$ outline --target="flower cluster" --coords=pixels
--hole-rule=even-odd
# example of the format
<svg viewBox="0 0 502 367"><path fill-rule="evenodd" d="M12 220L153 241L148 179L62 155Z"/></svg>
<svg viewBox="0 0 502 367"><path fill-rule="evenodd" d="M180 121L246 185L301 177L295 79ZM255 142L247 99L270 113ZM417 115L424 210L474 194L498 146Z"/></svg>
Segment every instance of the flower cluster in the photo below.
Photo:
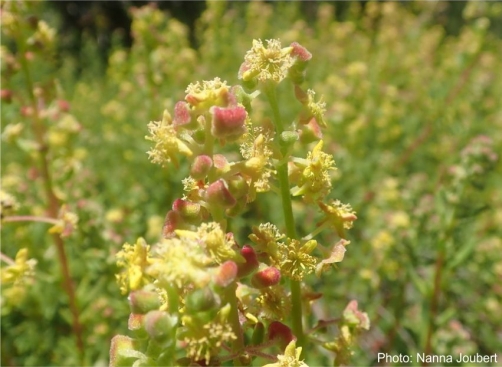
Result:
<svg viewBox="0 0 502 367"><path fill-rule="evenodd" d="M148 154L152 162L166 167L170 164L179 167L182 157L190 163L190 175L183 180L184 194L174 201L166 216L161 241L149 247L141 238L134 246L126 244L118 256L121 273L117 276L123 292L132 291L130 299L132 310L130 330L144 330L152 339L150 346L138 355L138 361L151 359L166 364L176 363L174 350L177 345L185 348L185 357L177 362L207 365L234 358L234 364L249 364L256 356L283 351L270 366L307 366L300 358L302 347L296 347L296 340L305 346L301 323L293 323L293 329L282 323L291 318L301 318L301 282L314 271L319 276L344 258L346 231L357 218L350 206L328 198L332 189L331 171L336 170L333 156L324 151L321 128L326 127L325 104L321 99L316 102L314 90L301 88L305 78L305 70L312 56L304 47L295 42L284 48L278 40L255 40L238 73L243 85L230 86L219 78L189 84L183 101L175 103L172 115L165 110L162 122L150 122L148 139L154 144ZM243 213L260 194L278 189L281 193L282 205L285 212L291 209L291 197L301 197L305 205L319 206L322 217L313 232L299 238L292 229L293 223L286 221L286 234L275 224L263 223L253 226L248 238L253 243L241 245L233 233L227 231L229 219ZM288 127L281 119L274 88L287 78L293 83L294 104L300 102L298 118ZM274 119L253 119L251 104L262 93L268 98ZM335 230L342 240L330 247L321 246L313 237L325 229ZM310 150L304 158L293 156L294 149L303 147ZM113 355L126 355L128 346L121 348L118 338ZM231 151L233 147L240 152L241 159ZM252 343L248 344L245 335L250 335Z"/></svg>

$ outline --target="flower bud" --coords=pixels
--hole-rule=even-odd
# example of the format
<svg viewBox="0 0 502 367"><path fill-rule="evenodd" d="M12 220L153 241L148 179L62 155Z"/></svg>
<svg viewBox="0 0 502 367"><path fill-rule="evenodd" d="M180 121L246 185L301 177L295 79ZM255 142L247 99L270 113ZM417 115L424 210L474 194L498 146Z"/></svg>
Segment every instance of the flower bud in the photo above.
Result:
<svg viewBox="0 0 502 367"><path fill-rule="evenodd" d="M281 143L285 144L287 146L294 144L299 138L299 134L295 131L285 131L281 133L280 137Z"/></svg>
<svg viewBox="0 0 502 367"><path fill-rule="evenodd" d="M272 286L278 284L280 281L281 276L280 272L277 268L273 267L269 267L265 269L254 274L251 279L251 283L253 287L258 288L264 288Z"/></svg>
<svg viewBox="0 0 502 367"><path fill-rule="evenodd" d="M247 245L244 245L240 252L246 261L242 264L238 264L238 271L237 276L240 278L244 277L248 275L258 268L259 264L256 253L252 247Z"/></svg>
<svg viewBox="0 0 502 367"><path fill-rule="evenodd" d="M157 310L160 306L160 302L158 294L154 292L142 290L137 290L130 293L129 298L130 307L133 314L139 314L143 315L153 310Z"/></svg>
<svg viewBox="0 0 502 367"><path fill-rule="evenodd" d="M234 261L229 260L219 266L215 279L216 284L222 287L226 287L230 284L237 278L238 266Z"/></svg>
<svg viewBox="0 0 502 367"><path fill-rule="evenodd" d="M235 199L230 192L227 184L225 180L221 179L214 182L206 189L205 198L208 203L212 205L216 205L225 208L229 208L233 207L236 203Z"/></svg>
<svg viewBox="0 0 502 367"><path fill-rule="evenodd" d="M281 347L283 350L292 340L296 339L289 327L277 321L274 321L270 323L268 331L268 339L271 340L278 339Z"/></svg>
<svg viewBox="0 0 502 367"><path fill-rule="evenodd" d="M224 108L213 106L210 110L213 116L212 123L211 132L214 137L221 139L234 140L243 135L246 131L245 120L246 122L247 113L244 107L238 106Z"/></svg>
<svg viewBox="0 0 502 367"><path fill-rule="evenodd" d="M209 156L205 155L200 155L196 157L195 157L190 170L190 174L194 179L198 180L202 180L206 177L213 165L213 161L212 160Z"/></svg>
<svg viewBox="0 0 502 367"><path fill-rule="evenodd" d="M200 204L194 203L187 200L180 199L176 199L172 206L172 210L180 214L183 219L190 220L199 219L201 207Z"/></svg>
<svg viewBox="0 0 502 367"><path fill-rule="evenodd" d="M222 175L230 170L230 165L227 159L224 155L220 154L216 154L214 155L213 156L213 163L216 170L216 172L218 176L222 176Z"/></svg>
<svg viewBox="0 0 502 367"><path fill-rule="evenodd" d="M194 312L199 312L206 311L212 308L218 304L217 300L214 294L211 289L206 287L201 289L197 289L193 292L188 295L185 300L185 304L186 308L189 313Z"/></svg>
<svg viewBox="0 0 502 367"><path fill-rule="evenodd" d="M309 60L312 58L312 54L306 49L302 46L296 42L291 43L292 50L290 55L295 58L294 63L288 71L288 77L292 80L294 84L300 84L304 81L305 77L305 70Z"/></svg>
<svg viewBox="0 0 502 367"><path fill-rule="evenodd" d="M163 311L157 311L151 311L145 315L144 320L144 326L149 336L156 341L161 343L166 341L169 337L171 333L171 330L176 322L171 318L169 314Z"/></svg>
<svg viewBox="0 0 502 367"><path fill-rule="evenodd" d="M308 144L312 142L321 140L323 136L321 129L317 121L314 117L312 117L307 124L301 125L300 136L301 143Z"/></svg>
<svg viewBox="0 0 502 367"><path fill-rule="evenodd" d="M128 329L132 331L136 330L140 330L143 327L144 315L140 314L131 313L128 320Z"/></svg>
<svg viewBox="0 0 502 367"><path fill-rule="evenodd" d="M174 235L174 231L179 227L182 220L180 213L172 210L167 213L164 224L162 233L164 238L172 238Z"/></svg>
<svg viewBox="0 0 502 367"><path fill-rule="evenodd" d="M130 351L134 351L134 346L133 339L129 337L122 335L117 335L112 338L111 342L110 353L110 361L109 366L112 367L123 366L127 366L132 365L137 358L135 355L131 355Z"/></svg>
<svg viewBox="0 0 502 367"><path fill-rule="evenodd" d="M298 43L297 42L293 42L290 46L294 49L291 52L291 56L296 57L298 61L302 62L306 62L310 60L312 58L312 54L304 47Z"/></svg>
<svg viewBox="0 0 502 367"><path fill-rule="evenodd" d="M190 123L192 119L189 106L186 102L182 101L180 101L175 104L174 111L173 125L176 126L182 126L190 124Z"/></svg>
<svg viewBox="0 0 502 367"><path fill-rule="evenodd" d="M248 185L246 180L239 174L233 176L228 179L228 184L229 190L236 200L240 200L239 199L244 197L249 191L249 185Z"/></svg>

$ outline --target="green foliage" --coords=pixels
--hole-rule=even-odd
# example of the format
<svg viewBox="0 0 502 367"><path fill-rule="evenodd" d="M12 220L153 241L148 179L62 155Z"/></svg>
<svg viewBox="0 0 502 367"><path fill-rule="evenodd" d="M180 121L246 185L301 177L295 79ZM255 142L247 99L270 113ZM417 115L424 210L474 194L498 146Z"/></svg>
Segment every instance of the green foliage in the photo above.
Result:
<svg viewBox="0 0 502 367"><path fill-rule="evenodd" d="M377 353L493 354L501 350L502 292L499 285L502 274L502 223L501 168L496 156L502 149L502 113L498 96L502 95L501 58L502 41L489 31L502 24L500 3L470 2L463 9L463 26L453 36L435 22L451 4L419 2L409 4L369 2L363 7L351 2L341 18L335 18L334 4L319 4L313 18L303 18L299 2L262 3L210 2L195 27L196 50L190 46L188 27L152 6L131 10L133 43L129 50L121 46L117 35L106 67L101 64L96 40L86 39L78 61L58 52L57 19L42 2L2 2L2 192L2 365L106 365L112 336L127 333L128 304L116 283L116 255L125 241L133 243L138 236L155 243L161 235L163 218L182 189L181 181L190 171L184 160L178 170L162 169L148 162L147 122L162 119L162 110L173 110L176 101L184 99L183 89L191 82L219 77L234 86L238 81L236 69L253 39L279 38L285 46L296 40L313 54L305 80L326 103L323 151L334 155L338 169L331 172L334 201L338 196L351 203L359 219L348 234L350 241L342 261L320 278L308 276L305 303L315 305L306 316L310 324L331 314L340 315L353 298L368 313L372 326L352 349L350 365L375 365ZM279 194L254 201L248 211L228 222L237 239L245 238L258 217L281 223ZM85 354L78 352L70 302L54 235L46 231L62 234L78 308ZM300 199L292 199L297 232L305 236L316 225L320 211L307 208ZM42 168L44 158L52 175L51 189L59 205L55 213ZM280 114L290 123L299 112L299 107L281 106ZM331 324L319 322L310 335L322 337L326 330L338 332ZM320 366L327 363L323 354L313 352L307 363ZM268 116L265 103L252 106L257 119ZM321 233L318 243L335 244L333 238ZM20 216L35 219L21 222L13 219ZM71 213L78 215L78 224L73 223ZM294 344L286 352L295 356ZM129 346L130 340L115 340ZM326 348L337 351L334 343Z"/></svg>

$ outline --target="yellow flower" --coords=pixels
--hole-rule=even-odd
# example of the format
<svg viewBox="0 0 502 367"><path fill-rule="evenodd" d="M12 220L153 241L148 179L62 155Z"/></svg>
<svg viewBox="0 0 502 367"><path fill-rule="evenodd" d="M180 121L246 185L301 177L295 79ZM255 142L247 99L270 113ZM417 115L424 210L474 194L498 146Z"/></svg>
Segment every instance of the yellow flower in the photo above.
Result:
<svg viewBox="0 0 502 367"><path fill-rule="evenodd" d="M302 348L300 347L296 348L296 340L292 340L287 346L283 355L278 355L277 358L278 359L276 363L268 364L262 367L308 367L308 365L300 359Z"/></svg>
<svg viewBox="0 0 502 367"><path fill-rule="evenodd" d="M281 275L287 276L294 280L301 281L304 276L310 273L315 269L317 262L316 258L308 254L313 251L317 244L316 240L311 240L302 245L298 240L288 238L286 243L280 243L279 248L280 260L278 265L281 271Z"/></svg>
<svg viewBox="0 0 502 367"><path fill-rule="evenodd" d="M207 112L211 106L225 106L229 103L227 98L229 89L225 81L222 81L217 77L211 81L205 81L193 83L188 86L186 90L187 94L185 98L186 101L195 108L195 111Z"/></svg>
<svg viewBox="0 0 502 367"><path fill-rule="evenodd" d="M321 202L317 202L319 206L325 215L324 219L319 222L317 226L328 226L334 228L337 232L338 235L342 238L346 238L345 230L352 228L353 223L357 218L352 208L349 204L343 204L338 200L336 200L327 205Z"/></svg>
<svg viewBox="0 0 502 367"><path fill-rule="evenodd" d="M177 168L178 164L178 159L177 155L181 153L189 157L192 155L192 151L182 140L177 137L177 133L174 127L171 123L172 121L171 117L167 111L164 111L163 121L153 121L148 124L150 135L145 137L146 139L154 142L155 144L154 148L147 152L151 161L163 166L167 163L172 162Z"/></svg>
<svg viewBox="0 0 502 367"><path fill-rule="evenodd" d="M323 143L322 139L307 156L307 159L302 159L296 158L293 160L298 167L303 168L303 170L298 180L298 185L293 190L292 195L295 196L303 195L305 199L311 201L327 195L332 186L329 171L337 169L332 155L322 152Z"/></svg>
<svg viewBox="0 0 502 367"><path fill-rule="evenodd" d="M201 325L200 321L194 317L186 315L182 317L182 322L185 328L184 332L183 341L186 345L187 356L195 361L201 361L203 358L208 366L212 356L217 356L221 349L223 344L231 342L237 338L227 320L231 307L227 303L219 312L215 319L205 325Z"/></svg>
<svg viewBox="0 0 502 367"><path fill-rule="evenodd" d="M117 253L117 265L126 269L116 276L117 280L120 286L121 292L124 294L131 290L136 290L141 288L148 283L146 272L146 269L151 265L153 261L149 255L150 246L145 241L143 238L138 238L135 244L131 245L127 243L123 244L123 249Z"/></svg>
<svg viewBox="0 0 502 367"><path fill-rule="evenodd" d="M165 239L156 245L152 251L155 256L155 260L147 270L147 274L163 283L167 283L175 286L180 289L187 286L194 286L198 288L202 288L208 284L211 278L210 274L207 270L207 266L211 264L212 260L204 253L202 248L196 238L189 238L189 236L180 236L180 238L175 238ZM183 232L194 233L189 231L175 231L178 232Z"/></svg>
<svg viewBox="0 0 502 367"><path fill-rule="evenodd" d="M293 47L289 47L281 48L281 44L279 40L267 40L267 47L264 46L262 40L253 40L252 48L245 54L245 61L241 69L239 78L245 81L249 81L254 78L260 81L265 81L270 80L276 83L280 82L286 77L291 66L293 65L294 59L291 55Z"/></svg>
<svg viewBox="0 0 502 367"><path fill-rule="evenodd" d="M227 236L223 231L218 223L213 222L209 223L203 223L198 230L198 237L200 242L214 261L218 264L220 264L228 260L240 261L244 261L240 254L236 253L234 249L236 245L235 241L232 236Z"/></svg>
<svg viewBox="0 0 502 367"><path fill-rule="evenodd" d="M241 170L246 176L250 177L250 187L257 192L265 192L270 190L270 185L269 181L271 176L277 172L272 169L272 161L271 163L272 150L270 147L272 140L269 135L260 133L255 139L251 133L244 136L245 141L240 148L242 156L246 159ZM249 196L248 203L254 199L254 190Z"/></svg>
<svg viewBox="0 0 502 367"><path fill-rule="evenodd" d="M15 260L13 264L10 264L6 267L2 267L1 272L1 285L12 284L21 284L25 278L33 275L35 266L37 261L33 259L28 259L28 249L22 248L17 252Z"/></svg>
<svg viewBox="0 0 502 367"><path fill-rule="evenodd" d="M314 99L315 93L313 90L309 89L307 92L308 98L307 104L307 108L309 111L315 118L318 124L322 127L327 127L327 125L325 121L324 114L326 111L326 104L327 103L323 102L323 97L317 102L316 103Z"/></svg>
<svg viewBox="0 0 502 367"><path fill-rule="evenodd" d="M260 224L257 228L255 225L252 229L253 233L249 235L249 239L257 245L256 249L258 253L266 253L277 263L279 254L278 251L279 241L285 237L285 235L281 233L276 226L270 223L266 223L264 224Z"/></svg>
<svg viewBox="0 0 502 367"><path fill-rule="evenodd" d="M256 298L256 304L259 308L254 312L267 320L283 320L290 314L291 304L288 300L287 294L284 288L280 285L274 285L276 286L267 287L260 290L261 295Z"/></svg>

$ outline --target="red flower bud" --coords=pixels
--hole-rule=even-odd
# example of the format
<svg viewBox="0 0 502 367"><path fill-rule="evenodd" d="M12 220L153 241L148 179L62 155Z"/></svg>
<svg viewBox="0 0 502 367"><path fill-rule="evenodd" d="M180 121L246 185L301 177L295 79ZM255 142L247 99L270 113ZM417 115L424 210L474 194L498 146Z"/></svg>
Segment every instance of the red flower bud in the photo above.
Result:
<svg viewBox="0 0 502 367"><path fill-rule="evenodd" d="M205 197L207 202L212 205L216 205L220 206L224 208L229 208L233 207L236 203L235 199L230 192L227 184L225 180L221 179L214 182L206 189L206 193Z"/></svg>
<svg viewBox="0 0 502 367"><path fill-rule="evenodd" d="M273 267L269 267L265 269L254 274L251 279L251 283L253 287L258 288L264 288L272 286L277 284L280 282L281 276L280 272L277 268Z"/></svg>
<svg viewBox="0 0 502 367"><path fill-rule="evenodd" d="M180 213L172 210L167 213L164 224L163 229L163 237L166 238L172 238L174 235L174 231L179 227L182 220Z"/></svg>
<svg viewBox="0 0 502 367"><path fill-rule="evenodd" d="M237 275L239 278L244 277L248 275L258 268L259 264L256 253L252 247L247 245L244 245L240 252L245 259L245 263L238 265L238 271Z"/></svg>
<svg viewBox="0 0 502 367"><path fill-rule="evenodd" d="M200 204L194 203L186 200L180 199L176 199L172 206L172 210L180 214L183 219L189 220L198 219L200 214L200 210L201 208Z"/></svg>
<svg viewBox="0 0 502 367"><path fill-rule="evenodd" d="M213 165L213 161L212 160L209 156L205 155L200 155L195 158L190 170L190 174L193 178L197 180L201 180L205 178L209 172Z"/></svg>
<svg viewBox="0 0 502 367"><path fill-rule="evenodd" d="M293 340L296 339L289 327L277 321L274 321L270 323L268 331L268 339L271 340L278 339L280 347L284 350L288 344Z"/></svg>
<svg viewBox="0 0 502 367"><path fill-rule="evenodd" d="M213 106L210 110L213 116L211 132L215 137L221 139L234 140L243 135L246 131L245 121L247 116L247 113L244 107L238 106L224 108Z"/></svg>
<svg viewBox="0 0 502 367"><path fill-rule="evenodd" d="M175 104L174 111L173 125L176 126L180 126L189 124L192 120L189 107L187 103L183 101L180 101Z"/></svg>
<svg viewBox="0 0 502 367"><path fill-rule="evenodd" d="M305 62L310 60L312 57L312 55L307 49L296 42L292 42L290 46L294 48L293 49L291 53L291 56L296 57L301 61Z"/></svg>
<svg viewBox="0 0 502 367"><path fill-rule="evenodd" d="M216 284L222 287L226 287L230 284L237 278L238 266L234 261L229 260L219 266L215 279Z"/></svg>

